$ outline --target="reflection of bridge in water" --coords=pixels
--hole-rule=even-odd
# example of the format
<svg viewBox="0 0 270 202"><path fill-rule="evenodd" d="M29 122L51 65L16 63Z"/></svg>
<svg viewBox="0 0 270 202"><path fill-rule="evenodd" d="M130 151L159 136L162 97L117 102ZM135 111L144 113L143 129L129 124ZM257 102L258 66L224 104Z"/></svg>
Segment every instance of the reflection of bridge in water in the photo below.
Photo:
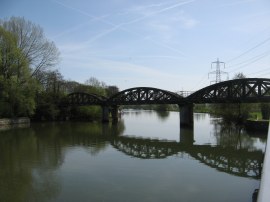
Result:
<svg viewBox="0 0 270 202"><path fill-rule="evenodd" d="M203 164L216 169L222 172L238 176L260 179L264 153L260 150L255 150L254 147L244 148L238 145L230 146L220 143L222 146L202 145L198 145L194 144L194 130L180 128L180 140L178 141L159 140L140 137L124 136L124 122L122 121L117 124L89 124L83 124L83 125L75 123L69 124L61 124L56 127L40 130L40 127L33 128L36 132L38 134L36 143L41 144L43 139L46 138L46 144L52 144L57 147L56 151L52 154L53 157L57 153L58 158L60 159L62 148L79 145L88 150L94 155L104 150L110 145L114 148L126 155L136 158L143 159L163 159L174 156L181 158L185 158L189 156L197 160ZM33 147L39 149L43 146ZM46 134L54 134L53 136L49 136ZM234 133L233 129L228 131ZM232 134L229 134L228 137L229 139ZM237 139L241 139L240 135ZM18 136L21 138L24 136Z"/></svg>
<svg viewBox="0 0 270 202"><path fill-rule="evenodd" d="M100 132L98 132L94 135L89 135L87 131L85 131L84 135L75 132L71 132L73 144L77 145L90 146L95 145L92 149L97 147L97 153L99 147L103 148L110 144L119 151L129 156L142 159L164 159L179 154L185 158L186 154L190 156L202 163L219 171L238 176L260 179L264 153L260 150L256 150L248 148L244 148L236 146L225 146L221 145L217 146L209 145L194 145L194 131L191 129L180 129L180 142L172 141L129 136L123 136L123 121L119 124L113 125L101 124ZM73 131L73 127L68 130Z"/></svg>
<svg viewBox="0 0 270 202"><path fill-rule="evenodd" d="M180 153L184 153L188 154L202 163L207 165L220 171L239 176L245 177L249 177L259 179L261 175L261 171L263 158L263 151L250 151L247 149L236 149L232 147L228 147L205 145L198 145L188 144L180 142L174 142L158 140L138 138L133 137L121 136L116 137L112 137L110 141L113 147L127 155L138 158L145 159L159 159L168 157Z"/></svg>

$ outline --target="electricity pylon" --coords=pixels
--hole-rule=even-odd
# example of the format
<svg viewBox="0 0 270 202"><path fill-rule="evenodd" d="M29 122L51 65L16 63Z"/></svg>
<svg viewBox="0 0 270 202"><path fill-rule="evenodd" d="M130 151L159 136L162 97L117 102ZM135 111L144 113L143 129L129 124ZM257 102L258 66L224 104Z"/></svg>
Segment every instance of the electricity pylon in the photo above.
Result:
<svg viewBox="0 0 270 202"><path fill-rule="evenodd" d="M228 78L228 73L223 71L220 69L222 65L223 66L225 70L225 63L220 61L219 60L217 57L217 61L211 63L211 70L213 67L213 65L215 65L215 69L217 70L208 73L208 79L210 74L215 74L216 76L216 80L210 81L210 83L211 85L214 81L214 83L218 83L222 81L221 79L221 75L223 74L227 74L227 80Z"/></svg>

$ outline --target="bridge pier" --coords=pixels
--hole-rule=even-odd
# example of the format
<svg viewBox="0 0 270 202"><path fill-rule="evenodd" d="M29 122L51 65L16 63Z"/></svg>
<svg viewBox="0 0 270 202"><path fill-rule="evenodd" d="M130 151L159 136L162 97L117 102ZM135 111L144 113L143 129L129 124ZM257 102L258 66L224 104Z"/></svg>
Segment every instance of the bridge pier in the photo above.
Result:
<svg viewBox="0 0 270 202"><path fill-rule="evenodd" d="M113 123L117 123L118 121L118 112L119 106L115 105L113 106L112 107L111 113L112 117L112 121Z"/></svg>
<svg viewBox="0 0 270 202"><path fill-rule="evenodd" d="M192 127L181 127L180 125L180 140L179 142L184 144L185 145L193 145L194 141L195 143L194 136L194 128Z"/></svg>
<svg viewBox="0 0 270 202"><path fill-rule="evenodd" d="M102 122L104 123L109 122L109 107L107 106L102 106Z"/></svg>
<svg viewBox="0 0 270 202"><path fill-rule="evenodd" d="M191 103L192 104L183 105L179 105L180 111L180 126L183 127L193 127L193 104Z"/></svg>

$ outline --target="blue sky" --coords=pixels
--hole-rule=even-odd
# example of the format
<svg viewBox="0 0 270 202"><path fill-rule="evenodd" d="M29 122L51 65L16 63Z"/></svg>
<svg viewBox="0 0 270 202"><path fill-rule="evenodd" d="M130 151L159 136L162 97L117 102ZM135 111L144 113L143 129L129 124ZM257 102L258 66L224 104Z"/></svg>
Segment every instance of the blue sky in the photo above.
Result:
<svg viewBox="0 0 270 202"><path fill-rule="evenodd" d="M193 91L209 85L210 81L215 79L213 74L208 80L208 72L215 70L211 68L211 62L218 60L225 62L225 69L221 70L228 72L231 79L237 72L242 72L248 77L270 77L270 0L147 0L31 0L0 0L0 19L7 18L14 16L21 16L41 26L49 40L54 41L61 53L61 61L57 67L66 79L74 80L82 83L90 77L95 77L109 85L116 85L122 90L133 87L142 86L154 87L174 91L184 90ZM228 79L224 74L222 80Z"/></svg>

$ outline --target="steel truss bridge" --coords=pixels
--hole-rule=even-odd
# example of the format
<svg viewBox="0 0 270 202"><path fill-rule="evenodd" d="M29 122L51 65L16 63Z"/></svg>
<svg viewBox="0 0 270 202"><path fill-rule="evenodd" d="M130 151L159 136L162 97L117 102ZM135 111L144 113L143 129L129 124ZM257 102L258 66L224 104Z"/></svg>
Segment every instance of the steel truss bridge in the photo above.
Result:
<svg viewBox="0 0 270 202"><path fill-rule="evenodd" d="M262 78L247 78L241 79L230 80L214 84L201 89L185 97L182 95L165 90L149 87L139 87L127 89L115 94L108 98L94 94L76 92L69 94L62 104L68 106L99 105L103 107L103 120L108 122L108 117L109 111L108 107L112 108L111 112L114 119L117 119L118 106L123 105L135 105L158 104L178 104L181 109L180 115L181 119L180 121L182 125L193 125L193 104L206 103L253 103L270 102L270 79Z"/></svg>

